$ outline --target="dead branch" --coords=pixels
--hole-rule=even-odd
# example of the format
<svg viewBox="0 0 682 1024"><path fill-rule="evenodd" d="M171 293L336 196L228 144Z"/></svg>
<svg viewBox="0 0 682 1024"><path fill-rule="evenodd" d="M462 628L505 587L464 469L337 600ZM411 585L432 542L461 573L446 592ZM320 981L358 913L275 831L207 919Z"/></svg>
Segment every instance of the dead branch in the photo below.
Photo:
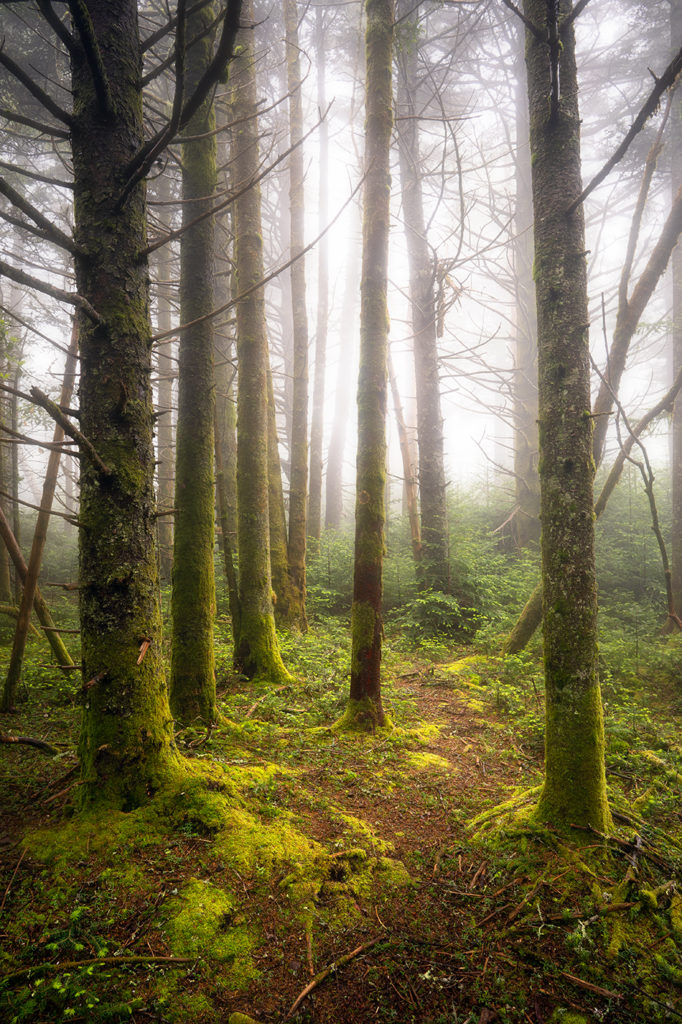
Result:
<svg viewBox="0 0 682 1024"><path fill-rule="evenodd" d="M576 199L571 203L566 212L566 216L570 216L587 197L608 175L624 156L632 142L642 129L649 117L653 115L657 109L661 98L665 91L673 85L682 68L682 47L678 52L659 79L655 77L654 88L640 110L623 140L612 156Z"/></svg>
<svg viewBox="0 0 682 1024"><path fill-rule="evenodd" d="M593 993L609 999L622 999L623 995L600 987L577 977L566 972L562 971L561 974L574 984L584 989Z"/></svg>
<svg viewBox="0 0 682 1024"><path fill-rule="evenodd" d="M65 291L48 284L22 271L3 260L0 260L0 274L20 284L44 293L57 300L82 309L94 322L99 324L103 323L103 318L84 297L77 293ZM0 117L4 112L0 110Z"/></svg>
<svg viewBox="0 0 682 1024"><path fill-rule="evenodd" d="M60 230L31 203L27 200L3 178L0 177L0 194L4 195L13 206L31 220L40 230L44 238L74 255L80 251L73 238Z"/></svg>
<svg viewBox="0 0 682 1024"><path fill-rule="evenodd" d="M38 739L22 736L14 736L8 733L0 732L0 743L7 744L23 744L31 746L44 752L50 756L55 756L60 752L57 748L46 742Z"/></svg>
<svg viewBox="0 0 682 1024"><path fill-rule="evenodd" d="M70 420L64 414L58 404L53 401L38 388L34 386L30 392L31 401L45 410L49 414L68 436L78 443L82 450L101 473L106 476L111 475L111 470L105 465L92 444Z"/></svg>
<svg viewBox="0 0 682 1024"><path fill-rule="evenodd" d="M72 961L50 962L36 965L19 970L10 974L5 975L5 981L10 981L37 973L48 973L79 969L85 966L96 964L143 964L147 963L180 964L194 963L196 958L169 956L139 955L141 956L108 956Z"/></svg>
<svg viewBox="0 0 682 1024"><path fill-rule="evenodd" d="M351 961L359 955L381 941L382 936L378 936L371 940L362 944L349 953L344 955L317 974L313 979L299 995L283 1019L283 1021L289 1020L307 996L318 987L332 974Z"/></svg>
<svg viewBox="0 0 682 1024"><path fill-rule="evenodd" d="M60 107L37 83L26 71L4 52L4 38L0 48L0 65L4 66L11 75L24 86L27 91L54 117L70 128L74 125L72 115Z"/></svg>

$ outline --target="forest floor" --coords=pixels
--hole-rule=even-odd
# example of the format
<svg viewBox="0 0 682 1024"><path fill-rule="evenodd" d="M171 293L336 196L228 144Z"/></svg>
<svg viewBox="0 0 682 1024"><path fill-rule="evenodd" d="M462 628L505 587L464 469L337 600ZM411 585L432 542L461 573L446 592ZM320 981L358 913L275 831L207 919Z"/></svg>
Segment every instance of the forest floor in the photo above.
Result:
<svg viewBox="0 0 682 1024"><path fill-rule="evenodd" d="M311 638L291 638L289 654L297 650L299 682L287 688L258 687L222 673L220 723L210 735L187 729L177 739L197 774L182 790L127 814L87 815L77 811L77 707L53 672L42 672L41 690L29 683L18 715L0 717L0 731L48 740L62 751L52 759L31 746L0 746L0 965L0 1017L3 1021L226 1022L239 1010L263 1024L288 1021L312 1024L447 1024L682 1021L682 763L680 694L635 674L605 683L609 783L615 828L609 838L577 832L566 837L534 824L529 814L542 773L543 700L540 668L530 655L504 660L468 649L425 653L404 643L387 646L385 693L394 728L368 737L340 734L330 727L345 707L347 659L345 625L328 623Z"/></svg>

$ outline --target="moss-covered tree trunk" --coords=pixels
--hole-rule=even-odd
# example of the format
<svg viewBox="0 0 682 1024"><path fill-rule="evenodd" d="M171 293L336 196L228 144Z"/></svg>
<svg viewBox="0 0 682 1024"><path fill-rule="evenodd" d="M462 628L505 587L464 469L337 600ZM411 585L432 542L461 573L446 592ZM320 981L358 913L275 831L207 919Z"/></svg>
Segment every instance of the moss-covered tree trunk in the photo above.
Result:
<svg viewBox="0 0 682 1024"><path fill-rule="evenodd" d="M423 589L447 592L451 590L449 566L444 458L435 299L435 268L429 248L423 204L422 185L422 167L419 144L417 45L417 9L411 0L401 0L400 12L403 43L400 51L397 99L399 114L397 128L403 214L410 276L410 298L414 353L417 408L417 431L419 458L419 491L421 514L421 558L418 568L418 582Z"/></svg>
<svg viewBox="0 0 682 1024"><path fill-rule="evenodd" d="M182 145L183 224L186 228L181 237L180 322L193 324L181 332L179 346L178 413L176 436L175 507L171 611L172 630L170 692L171 708L176 719L185 724L198 720L209 726L216 718L213 630L215 595L213 555L214 541L214 419L213 319L193 322L211 312L214 306L214 270L215 222L212 216L186 227L212 207L217 178L216 163L215 118L212 96L207 97L183 132L191 138ZM212 59L214 6L211 2L189 15L187 26L186 88L191 95Z"/></svg>
<svg viewBox="0 0 682 1024"><path fill-rule="evenodd" d="M388 337L387 285L390 208L390 148L392 124L392 52L394 7L392 0L366 0L366 67L365 181L363 197L363 244L361 290L361 340L358 391L358 435L356 493L356 515L353 600L351 614L352 648L350 698L344 721L344 725L369 729L387 724L382 702L380 677L382 640L382 581L385 518L387 365Z"/></svg>
<svg viewBox="0 0 682 1024"><path fill-rule="evenodd" d="M239 640L235 647L235 664L247 675L264 677L274 681L288 680L289 676L282 662L275 630L270 565L268 480L268 355L263 288L254 288L263 278L263 243L261 231L261 203L259 186L255 184L236 199L234 212L236 285L237 295L246 294L236 305L238 373L238 539L240 608L241 612ZM251 34L248 29L240 39L241 46L232 66L232 109L235 126L232 135L233 186L237 192L255 179L259 167L256 75ZM248 25L253 19L252 3L247 1L242 7L242 19Z"/></svg>
<svg viewBox="0 0 682 1024"><path fill-rule="evenodd" d="M226 322L216 324L214 332L214 366L216 397L215 410L215 442L216 498L220 542L227 585L233 640L238 640L240 615L239 610L238 579L236 566L237 544L237 445L236 422L235 355L234 321L231 314ZM234 297L234 241L232 227L232 211L230 206L217 221L218 238L217 253L223 260L223 273L216 278L216 306L221 307ZM219 139L219 164L229 169L229 144ZM230 121L229 102L217 108L217 113L226 123ZM222 180L228 186L229 174L226 169Z"/></svg>
<svg viewBox="0 0 682 1024"><path fill-rule="evenodd" d="M319 128L318 224L320 233L324 232L318 244L318 278L315 350L310 442L310 467L307 536L317 547L321 535L322 507L324 408L329 311L329 242L327 233L329 181L329 129L326 116ZM323 116L327 108L326 89L326 59L325 10L318 6L315 11L315 49L318 111Z"/></svg>
<svg viewBox="0 0 682 1024"><path fill-rule="evenodd" d="M305 239L304 151L301 142L303 133L302 86L297 7L296 0L284 0L284 11L287 73L289 100L289 134L292 150L289 161L290 254L295 261L290 268L290 276L293 318L293 397L290 468L288 550L288 569L291 585L290 623L303 630L307 629L306 606L306 538L308 483L308 330L304 247Z"/></svg>
<svg viewBox="0 0 682 1024"><path fill-rule="evenodd" d="M84 693L84 709L79 750L85 801L104 801L126 808L145 800L179 763L168 701L162 651L156 543L151 347L147 260L141 254L146 244L145 189L140 182L122 205L118 202L126 179L126 167L144 142L141 97L141 59L136 0L89 0L87 6L115 109L109 115L102 113L87 57L78 49L72 57L74 201L75 235L82 252L75 258L78 290L102 318L98 321L81 312L79 330L81 362L80 394L81 428L109 470L107 475L86 459L82 461L80 520L80 600Z"/></svg>
<svg viewBox="0 0 682 1024"><path fill-rule="evenodd" d="M168 339L158 346L156 354L157 390L157 499L160 513L169 513L174 507L174 486L173 385L177 370L177 361L175 357L175 344ZM169 332L172 326L170 264L173 258L169 246L157 251L155 262L157 298L157 329L159 333ZM158 520L157 528L161 580L169 582L171 578L173 554L173 514L161 514ZM165 202L171 199L168 174L162 174L158 180L158 197Z"/></svg>
<svg viewBox="0 0 682 1024"><path fill-rule="evenodd" d="M526 48L530 116L538 335L540 477L541 497L544 647L546 694L545 779L537 812L542 819L563 827L572 823L606 829L610 823L605 780L603 720L597 665L597 604L594 544L592 429L583 207L567 216L567 202L581 193L580 132L573 25L561 28L572 9L571 0L560 0L556 10L559 25L551 23L553 7L542 0L524 0L524 14L539 30L540 39L528 30ZM546 40L560 38L560 44L550 48ZM552 75L552 61L556 60L556 75Z"/></svg>

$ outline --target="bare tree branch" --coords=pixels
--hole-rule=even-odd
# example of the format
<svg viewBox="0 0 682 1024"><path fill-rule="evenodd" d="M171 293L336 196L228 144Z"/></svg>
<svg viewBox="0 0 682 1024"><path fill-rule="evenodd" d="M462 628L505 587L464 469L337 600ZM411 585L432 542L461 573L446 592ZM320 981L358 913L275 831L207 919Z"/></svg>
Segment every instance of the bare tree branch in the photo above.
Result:
<svg viewBox="0 0 682 1024"><path fill-rule="evenodd" d="M0 260L0 275L8 278L28 287L33 288L56 299L81 309L96 323L103 323L103 319L100 315L85 298L77 293L64 291L46 283L14 267L5 261Z"/></svg>
<svg viewBox="0 0 682 1024"><path fill-rule="evenodd" d="M1 107L0 110L0 117L33 129L42 134L64 139L70 139L70 132L45 124L34 119L20 114L8 108Z"/></svg>
<svg viewBox="0 0 682 1024"><path fill-rule="evenodd" d="M682 68L682 47L678 52L659 79L655 77L655 86L640 110L623 140L612 156L576 199L571 203L566 212L566 216L570 216L575 210L600 183L607 177L610 172L624 156L633 140L639 133L648 119L657 110L661 97L675 82Z"/></svg>
<svg viewBox="0 0 682 1024"><path fill-rule="evenodd" d="M64 110L42 89L37 84L26 71L4 52L4 39L0 47L0 64L5 67L12 76L17 79L32 96L40 102L42 106L58 120L71 128L74 119L68 112Z"/></svg>
<svg viewBox="0 0 682 1024"><path fill-rule="evenodd" d="M46 184L73 190L73 182L68 181L45 175L27 169L7 161L0 160L0 167L11 171L17 174L37 181Z"/></svg>
<svg viewBox="0 0 682 1024"><path fill-rule="evenodd" d="M79 251L77 246L72 237L67 235L51 223L51 221L46 217L7 182L4 178L0 177L0 194L4 195L14 206L32 220L41 230L45 238L74 255Z"/></svg>
<svg viewBox="0 0 682 1024"><path fill-rule="evenodd" d="M38 6L44 18L67 49L72 56L77 50L77 45L74 38L52 7L50 0L37 0Z"/></svg>

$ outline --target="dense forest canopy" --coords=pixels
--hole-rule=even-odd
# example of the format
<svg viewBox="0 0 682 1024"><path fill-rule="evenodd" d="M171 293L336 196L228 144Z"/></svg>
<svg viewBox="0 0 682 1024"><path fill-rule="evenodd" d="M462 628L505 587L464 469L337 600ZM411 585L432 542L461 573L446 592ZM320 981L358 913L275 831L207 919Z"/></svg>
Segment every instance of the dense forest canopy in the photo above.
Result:
<svg viewBox="0 0 682 1024"><path fill-rule="evenodd" d="M265 5L256 0L10 0L0 9L0 602L3 951L0 1005L10 1021L269 1021L675 1021L682 973L680 672L682 668L682 233L681 140L682 4L620 0L363 0Z"/></svg>

